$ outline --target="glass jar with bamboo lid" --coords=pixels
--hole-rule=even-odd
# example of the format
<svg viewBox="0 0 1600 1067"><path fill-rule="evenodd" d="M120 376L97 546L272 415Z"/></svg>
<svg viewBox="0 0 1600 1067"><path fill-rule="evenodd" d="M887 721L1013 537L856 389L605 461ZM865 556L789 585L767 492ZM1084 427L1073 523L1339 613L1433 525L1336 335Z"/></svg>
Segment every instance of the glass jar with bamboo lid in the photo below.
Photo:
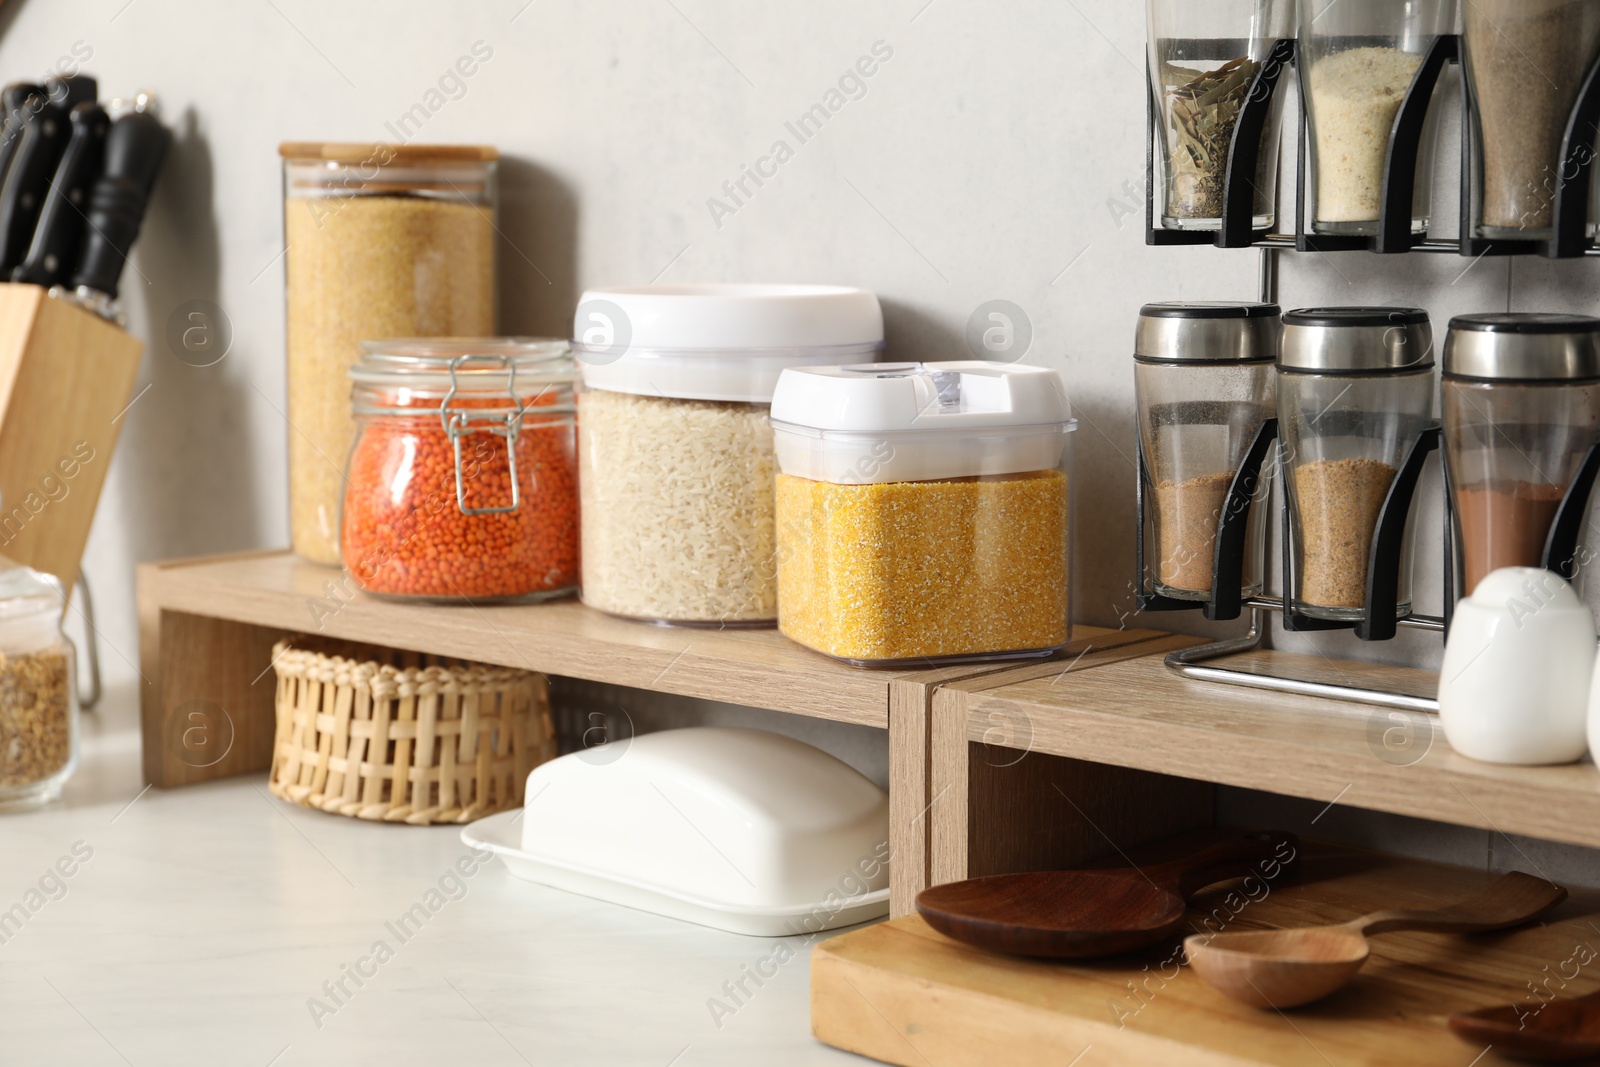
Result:
<svg viewBox="0 0 1600 1067"><path fill-rule="evenodd" d="M353 436L348 369L359 357L363 340L403 336L489 336L495 332L496 149L492 147L322 143L285 143L279 147L283 161L287 326L290 518L292 546L304 559L327 564L339 563L339 518L343 465Z"/></svg>

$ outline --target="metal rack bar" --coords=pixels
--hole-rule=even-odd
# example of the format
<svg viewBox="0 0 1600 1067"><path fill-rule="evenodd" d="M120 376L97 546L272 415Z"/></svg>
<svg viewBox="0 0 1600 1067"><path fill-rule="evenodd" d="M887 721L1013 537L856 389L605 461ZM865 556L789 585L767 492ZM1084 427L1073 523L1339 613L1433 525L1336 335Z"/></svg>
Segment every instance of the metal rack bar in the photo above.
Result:
<svg viewBox="0 0 1600 1067"><path fill-rule="evenodd" d="M1416 697L1388 691L1261 674L1230 668L1208 665L1209 661L1258 648L1265 634L1265 611L1271 610L1270 606L1257 604L1258 600L1273 600L1277 598L1251 598L1250 630L1244 635L1170 653L1165 659L1165 665L1183 676L1197 680L1223 683L1270 691L1348 701L1417 712L1438 713L1437 699Z"/></svg>

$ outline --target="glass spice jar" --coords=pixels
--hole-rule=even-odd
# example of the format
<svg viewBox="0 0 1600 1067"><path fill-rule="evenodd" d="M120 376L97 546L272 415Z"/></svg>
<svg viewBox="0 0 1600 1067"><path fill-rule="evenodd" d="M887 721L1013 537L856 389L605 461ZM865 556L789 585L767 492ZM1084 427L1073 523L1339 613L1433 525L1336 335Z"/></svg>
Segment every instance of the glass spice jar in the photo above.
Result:
<svg viewBox="0 0 1600 1067"><path fill-rule="evenodd" d="M1314 194L1313 228L1316 233L1372 235L1378 234L1384 176L1391 132L1398 112L1423 61L1440 37L1453 31L1457 15L1456 0L1412 0L1398 4L1390 0L1299 0L1299 56L1314 180L1307 187ZM1424 233L1430 221L1434 146L1437 139L1437 115L1431 110L1421 137L1415 167L1411 232Z"/></svg>
<svg viewBox="0 0 1600 1067"><path fill-rule="evenodd" d="M1275 363L1280 325L1278 304L1170 301L1141 307L1135 338L1135 376L1145 500L1153 518L1154 592L1177 599L1206 602L1211 597L1217 535L1233 482L1264 422L1275 414ZM1257 499L1249 512L1241 596L1261 593L1267 507Z"/></svg>
<svg viewBox="0 0 1600 1067"><path fill-rule="evenodd" d="M0 809L28 807L55 799L76 767L78 756L77 707L73 648L60 628L66 602L66 589L54 578L23 566L0 571Z"/></svg>
<svg viewBox="0 0 1600 1067"><path fill-rule="evenodd" d="M1505 566L1543 567L1550 527L1588 451L1600 437L1600 319L1586 316L1527 313L1490 313L1458 316L1450 321L1442 362L1441 396L1445 451L1463 596L1472 594L1484 576ZM1582 579L1582 568L1574 568L1575 586Z"/></svg>
<svg viewBox="0 0 1600 1067"><path fill-rule="evenodd" d="M1147 0L1148 76L1157 126L1160 229L1219 230L1223 211L1224 188L1233 138L1241 113L1276 41L1294 36L1294 0ZM1274 224L1279 160L1281 93L1276 93L1262 134L1255 173L1252 230L1270 229Z"/></svg>
<svg viewBox="0 0 1600 1067"><path fill-rule="evenodd" d="M341 551L347 570L361 589L381 596L472 601L534 600L566 595L576 590L578 573L578 503L573 391L575 372L565 340L441 338L368 342L350 375L357 434L349 454L341 520Z"/></svg>
<svg viewBox="0 0 1600 1067"><path fill-rule="evenodd" d="M1590 0L1472 0L1464 4L1463 48L1472 123L1472 233L1486 239L1543 239L1552 236L1555 193L1580 160L1561 159L1563 140L1575 104L1600 51L1600 5Z"/></svg>
<svg viewBox="0 0 1600 1067"><path fill-rule="evenodd" d="M295 552L308 561L339 564L338 510L343 491L337 462L348 453L355 429L348 403L348 372L366 339L423 336L480 337L495 332L496 149L488 146L288 143L279 146L283 162L286 291L287 417L295 429L288 437L291 541Z"/></svg>
<svg viewBox="0 0 1600 1067"><path fill-rule="evenodd" d="M1371 547L1387 496L1411 445L1430 422L1434 392L1431 324L1423 309L1386 307L1327 307L1295 310L1284 314L1278 366L1278 404L1280 427L1280 462L1286 473L1292 569L1289 596L1303 614L1328 620L1357 621L1364 617ZM1400 554L1396 617L1411 613L1411 544L1409 531Z"/></svg>

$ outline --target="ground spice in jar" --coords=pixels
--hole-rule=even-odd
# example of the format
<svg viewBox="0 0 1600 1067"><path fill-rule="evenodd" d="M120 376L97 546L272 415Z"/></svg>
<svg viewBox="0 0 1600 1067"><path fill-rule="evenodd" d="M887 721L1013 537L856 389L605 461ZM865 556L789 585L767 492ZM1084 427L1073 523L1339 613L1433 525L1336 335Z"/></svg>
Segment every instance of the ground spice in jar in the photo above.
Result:
<svg viewBox="0 0 1600 1067"><path fill-rule="evenodd" d="M1456 499L1462 537L1465 591L1469 596L1480 580L1493 570L1510 566L1541 566L1548 533L1567 488L1562 485L1514 481L1506 483L1481 484L1457 490Z"/></svg>
<svg viewBox="0 0 1600 1067"><path fill-rule="evenodd" d="M1397 113L1423 57L1386 47L1359 47L1318 58L1310 68L1309 93L1315 125L1317 186L1316 219L1323 222L1358 222L1379 220L1383 172L1390 133Z"/></svg>
<svg viewBox="0 0 1600 1067"><path fill-rule="evenodd" d="M840 659L878 661L1048 649L1068 640L1067 479L1059 471L940 481L840 484L780 474L777 480L779 630L789 638Z"/></svg>
<svg viewBox="0 0 1600 1067"><path fill-rule="evenodd" d="M557 401L549 395L529 404L515 446L520 505L513 511L497 514L464 515L458 504L454 446L440 425L438 412L368 418L351 453L342 524L342 548L345 564L361 588L378 594L457 599L515 598L572 591L578 577L578 506L573 426L569 417L540 416L535 408ZM509 452L504 436L472 431L462 436L463 496L468 508L502 507L512 503ZM451 408L485 406L496 402L456 399Z"/></svg>
<svg viewBox="0 0 1600 1067"><path fill-rule="evenodd" d="M1367 570L1376 523L1397 469L1381 461L1361 458L1310 462L1293 469L1295 499L1298 513L1302 563L1298 599L1301 603L1320 607L1358 609L1365 607Z"/></svg>
<svg viewBox="0 0 1600 1067"><path fill-rule="evenodd" d="M370 339L425 336L485 336L494 333L494 228L487 207L420 196L365 195L342 198L290 198L286 203L288 405L292 544L298 555L318 563L338 564L338 508L343 491L342 464L354 437L347 372L360 355L360 343Z"/></svg>
<svg viewBox="0 0 1600 1067"><path fill-rule="evenodd" d="M646 396L596 389L581 393L578 406L582 507L582 600L598 610L627 617L689 623L770 623L777 615L773 487L776 459L767 405Z"/></svg>
<svg viewBox="0 0 1600 1067"><path fill-rule="evenodd" d="M1217 528L1236 472L1222 472L1187 479L1181 482L1164 482L1155 486L1156 512L1156 542L1159 554L1157 575L1160 585L1174 590L1209 593L1213 583L1215 547Z"/></svg>
<svg viewBox="0 0 1600 1067"><path fill-rule="evenodd" d="M1600 46L1600 12L1590 0L1473 0L1464 6L1464 42L1474 90L1475 110L1482 143L1481 225L1502 229L1543 229L1552 226L1554 197L1561 180L1561 146L1572 107Z"/></svg>
<svg viewBox="0 0 1600 1067"><path fill-rule="evenodd" d="M27 653L0 655L0 793L24 788L53 777L67 767L72 757L72 705L68 659L64 651L49 649Z"/></svg>

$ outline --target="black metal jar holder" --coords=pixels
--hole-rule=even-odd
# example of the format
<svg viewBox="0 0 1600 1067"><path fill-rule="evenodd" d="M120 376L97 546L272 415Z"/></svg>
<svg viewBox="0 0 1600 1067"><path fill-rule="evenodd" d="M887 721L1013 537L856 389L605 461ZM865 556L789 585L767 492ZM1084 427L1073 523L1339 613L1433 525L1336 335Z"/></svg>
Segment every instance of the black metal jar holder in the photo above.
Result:
<svg viewBox="0 0 1600 1067"><path fill-rule="evenodd" d="M1261 472L1268 452L1278 436L1276 418L1264 421L1231 484L1219 518L1214 542L1213 581L1209 597L1203 601L1184 600L1157 593L1148 584L1145 542L1147 521L1145 487L1148 469L1141 444L1136 553L1140 577L1137 606L1144 611L1201 610L1209 621L1238 619L1246 606L1281 612L1287 631L1353 629L1361 640L1386 640L1392 638L1402 617L1398 609L1398 589L1404 534L1417 484L1427 458L1440 444L1440 428L1433 423L1419 432L1390 487L1374 529L1367 570L1364 614L1360 620L1329 620L1306 614L1294 599L1293 545L1287 506L1283 510L1283 572L1286 577L1284 597L1243 596L1242 587L1250 513L1261 484Z"/></svg>
<svg viewBox="0 0 1600 1067"><path fill-rule="evenodd" d="M1361 641L1391 640L1402 626L1446 634L1455 597L1457 552L1453 495L1445 475L1444 616L1398 612L1398 584L1405 531L1419 479L1429 455L1440 447L1442 431L1435 422L1418 432L1390 488L1377 520L1368 562L1364 614L1358 621L1329 620L1306 615L1294 601L1293 545L1287 506L1282 513L1282 568L1285 596L1242 596L1251 507L1258 506L1263 466L1277 436L1277 419L1268 419L1261 426L1232 482L1219 518L1214 544L1212 589L1205 601L1184 600L1156 593L1150 583L1146 553L1148 467L1141 440L1138 449L1137 528L1138 606L1141 611L1200 610L1209 621L1238 619L1247 607L1251 612L1251 629L1246 635L1171 653L1166 665L1191 677L1270 690L1341 699L1415 711L1437 711L1436 700L1382 690L1255 673L1212 665L1208 661L1257 648L1264 635L1264 613L1281 613L1285 630L1296 632L1351 629ZM1591 445L1560 504L1546 537L1541 566L1570 581L1586 561L1578 557L1594 483L1600 475L1600 443Z"/></svg>
<svg viewBox="0 0 1600 1067"><path fill-rule="evenodd" d="M1287 506L1283 510L1283 573L1286 577L1284 597L1241 595L1250 507L1257 506L1263 465L1277 437L1277 419L1265 420L1233 479L1218 523L1213 561L1213 585L1207 601L1181 600L1153 592L1146 568L1146 460L1140 445L1136 552L1138 572L1138 606L1145 611L1201 610L1209 621L1235 620L1249 607L1251 626L1245 635L1174 652L1165 657L1167 666L1191 678L1268 690L1360 702L1413 711L1437 711L1436 700L1383 690L1257 673L1214 665L1209 661L1258 648L1265 635L1265 613L1276 612L1283 616L1285 628L1292 631L1352 629L1361 640L1387 640L1402 626L1443 632L1444 619L1412 613L1398 615L1398 582L1405 531L1418 481L1429 454L1438 448L1442 434L1433 422L1418 432L1388 492L1376 524L1368 562L1364 615L1359 621L1326 620L1305 615L1294 602L1293 553ZM1447 557L1447 574L1454 563Z"/></svg>
<svg viewBox="0 0 1600 1067"><path fill-rule="evenodd" d="M1485 255L1539 255L1548 258L1572 258L1600 253L1588 234L1590 192L1600 128L1600 59L1590 69L1565 126L1562 144L1562 167L1552 198L1552 235L1548 240L1489 239L1472 236L1475 131L1460 34L1439 36L1418 69L1394 120L1385 159L1378 232L1375 236L1317 234L1306 230L1309 143L1305 94L1302 87L1293 245L1297 250L1322 252L1360 250L1389 254L1418 250L1450 251L1474 258ZM1147 103L1146 244L1158 246L1210 244L1226 248L1289 244L1289 240L1253 228L1255 179L1262 137L1285 66L1298 63L1294 39L1275 40L1237 119L1225 174L1221 225L1217 231L1167 229L1156 226L1155 137L1162 135L1154 85L1150 86ZM1429 108L1445 66L1456 64L1462 91L1459 239L1451 242L1438 241L1411 231L1417 164Z"/></svg>

